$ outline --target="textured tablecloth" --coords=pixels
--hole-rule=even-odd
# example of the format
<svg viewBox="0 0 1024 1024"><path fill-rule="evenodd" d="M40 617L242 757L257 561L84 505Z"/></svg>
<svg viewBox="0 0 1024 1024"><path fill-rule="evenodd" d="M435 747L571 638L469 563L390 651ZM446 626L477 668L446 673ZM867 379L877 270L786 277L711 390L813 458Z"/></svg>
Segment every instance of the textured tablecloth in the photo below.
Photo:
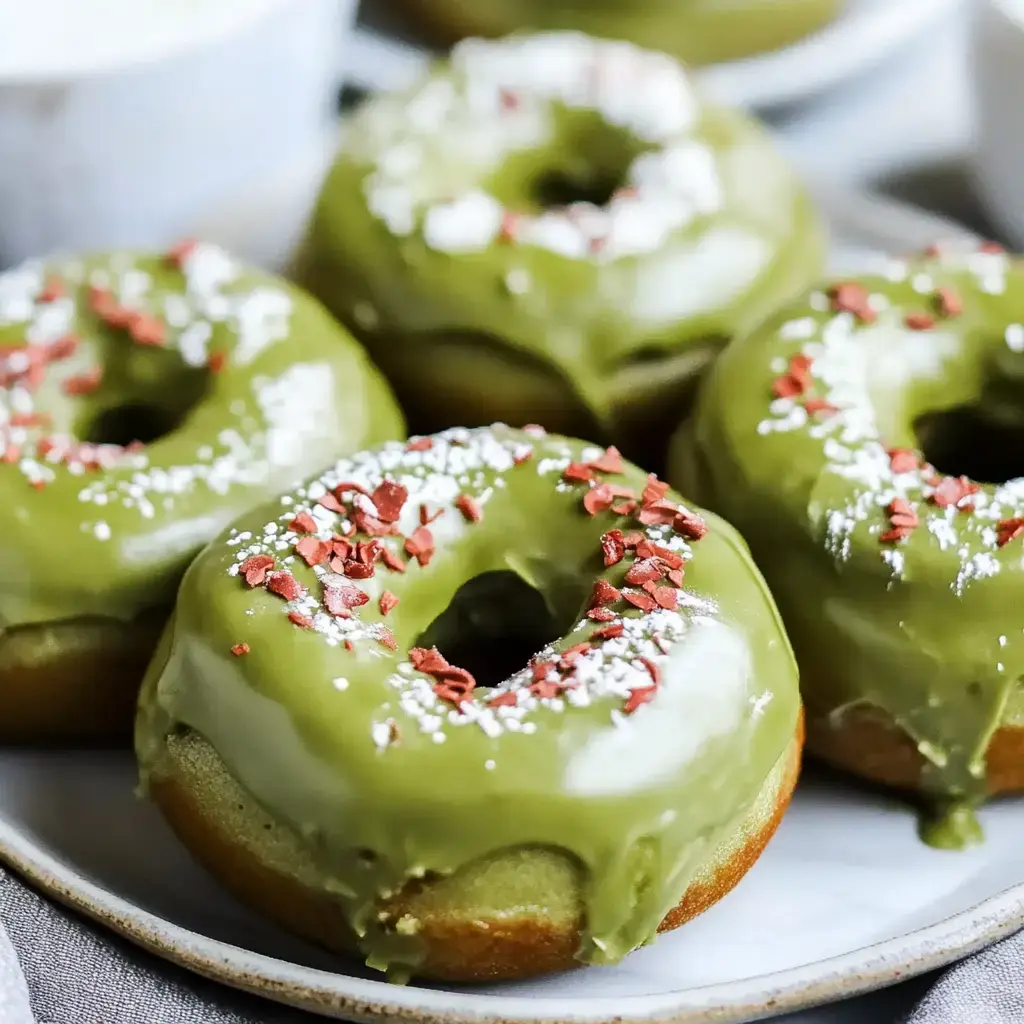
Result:
<svg viewBox="0 0 1024 1024"><path fill-rule="evenodd" d="M0 1024L312 1024L317 1018L235 993L170 966L58 907L0 869ZM968 105L962 70L963 34L960 26L952 23L870 79L800 110L787 111L777 127L783 143L808 175L846 184L875 187L968 221L978 221L959 161L967 145ZM783 1024L1024 1024L1024 933L940 974L861 999L778 1019Z"/></svg>

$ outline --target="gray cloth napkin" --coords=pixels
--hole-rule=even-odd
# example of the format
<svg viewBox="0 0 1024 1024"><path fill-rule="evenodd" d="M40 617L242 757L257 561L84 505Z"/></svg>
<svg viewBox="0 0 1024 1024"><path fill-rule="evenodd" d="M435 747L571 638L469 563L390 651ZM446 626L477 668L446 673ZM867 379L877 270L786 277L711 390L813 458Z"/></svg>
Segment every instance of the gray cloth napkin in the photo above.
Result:
<svg viewBox="0 0 1024 1024"><path fill-rule="evenodd" d="M14 876L0 869L0 1024L311 1024L322 1019L226 989L160 960L50 902ZM1024 931L941 974L904 1024L1024 1024ZM892 1017L886 1021L867 1009L862 1024L898 1024ZM848 1020L860 1024L861 1018L852 1014Z"/></svg>

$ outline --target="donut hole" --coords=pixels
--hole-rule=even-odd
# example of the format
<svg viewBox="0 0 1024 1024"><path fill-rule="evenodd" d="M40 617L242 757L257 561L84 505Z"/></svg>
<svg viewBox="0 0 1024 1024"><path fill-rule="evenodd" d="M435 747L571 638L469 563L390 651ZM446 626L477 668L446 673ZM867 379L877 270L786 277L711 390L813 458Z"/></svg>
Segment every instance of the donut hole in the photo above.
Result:
<svg viewBox="0 0 1024 1024"><path fill-rule="evenodd" d="M587 203L600 207L609 203L612 197L624 184L624 177L600 168L580 167L574 170L554 170L543 173L531 182L531 195L536 205L543 209L562 208L577 203Z"/></svg>
<svg viewBox="0 0 1024 1024"><path fill-rule="evenodd" d="M415 646L436 647L451 663L467 670L473 675L478 687L494 687L524 667L533 655L567 631L573 623L557 621L540 593L512 571L496 571L479 575L461 586L448 606L419 637Z"/></svg>
<svg viewBox="0 0 1024 1024"><path fill-rule="evenodd" d="M556 144L541 151L535 150L509 156L496 189L500 198L516 209L526 208L535 211L556 210L582 203L600 207L607 205L618 191L628 185L630 168L636 157L653 148L625 130L609 124L591 111L562 111L555 133ZM509 189L518 194L501 195Z"/></svg>
<svg viewBox="0 0 1024 1024"><path fill-rule="evenodd" d="M79 428L76 435L88 443L126 446L134 442L149 444L175 432L206 395L207 383L205 373L175 378L173 387L156 382L155 386L140 388L143 393L125 397L120 401L105 405L90 416Z"/></svg>
<svg viewBox="0 0 1024 1024"><path fill-rule="evenodd" d="M965 405L922 415L914 421L914 430L924 457L942 474L954 476L963 475L979 483L1000 484L1024 476L1024 425L1000 423L985 415L979 406Z"/></svg>

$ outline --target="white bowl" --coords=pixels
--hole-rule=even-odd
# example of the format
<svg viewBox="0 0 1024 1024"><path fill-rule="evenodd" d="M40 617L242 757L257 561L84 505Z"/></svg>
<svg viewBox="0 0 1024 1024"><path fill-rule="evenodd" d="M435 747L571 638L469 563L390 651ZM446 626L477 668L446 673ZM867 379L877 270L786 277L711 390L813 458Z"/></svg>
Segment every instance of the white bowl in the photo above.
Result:
<svg viewBox="0 0 1024 1024"><path fill-rule="evenodd" d="M22 4L0 1L0 266L57 250L85 250L126 246L159 247L178 237L201 212L274 173L312 145L334 121L345 38L355 16L355 0L36 0Z"/></svg>
<svg viewBox="0 0 1024 1024"><path fill-rule="evenodd" d="M1024 250L1024 121L1021 114L1024 97L1024 0L978 0L972 28L972 73L975 114L975 141L971 151L972 169L980 200L993 223L1016 248Z"/></svg>

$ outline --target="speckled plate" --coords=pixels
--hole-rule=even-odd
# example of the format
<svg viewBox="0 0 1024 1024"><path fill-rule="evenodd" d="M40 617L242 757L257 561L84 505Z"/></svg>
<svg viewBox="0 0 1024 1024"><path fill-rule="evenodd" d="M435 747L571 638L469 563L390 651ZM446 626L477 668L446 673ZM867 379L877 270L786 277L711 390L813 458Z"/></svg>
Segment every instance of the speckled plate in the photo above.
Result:
<svg viewBox="0 0 1024 1024"><path fill-rule="evenodd" d="M983 810L987 843L963 854L935 851L918 842L912 812L895 801L831 777L808 773L775 840L739 888L697 921L632 955L617 968L591 968L532 982L472 988L390 987L359 966L333 958L261 921L224 893L189 859L152 807L133 798L134 770L128 754L5 752L0 752L0 858L55 897L169 960L220 981L288 1004L355 1021L489 1022L623 1022L627 1024L723 1024L754 1020L884 986L951 961L1024 927L1024 802L1006 800ZM907 207L862 196L822 194L833 223L836 265L851 268L890 254L914 250L960 229ZM273 261L286 253L308 208L323 153L286 178L198 228L251 258Z"/></svg>
<svg viewBox="0 0 1024 1024"><path fill-rule="evenodd" d="M947 17L964 0L847 0L843 12L832 24L809 37L783 49L747 59L717 65L699 72L706 89L722 103L766 109L800 101L861 75ZM401 86L422 69L427 54L421 49L391 37L385 32L362 29L353 36L344 62L350 82L370 90ZM380 19L373 5L365 4L366 12Z"/></svg>

